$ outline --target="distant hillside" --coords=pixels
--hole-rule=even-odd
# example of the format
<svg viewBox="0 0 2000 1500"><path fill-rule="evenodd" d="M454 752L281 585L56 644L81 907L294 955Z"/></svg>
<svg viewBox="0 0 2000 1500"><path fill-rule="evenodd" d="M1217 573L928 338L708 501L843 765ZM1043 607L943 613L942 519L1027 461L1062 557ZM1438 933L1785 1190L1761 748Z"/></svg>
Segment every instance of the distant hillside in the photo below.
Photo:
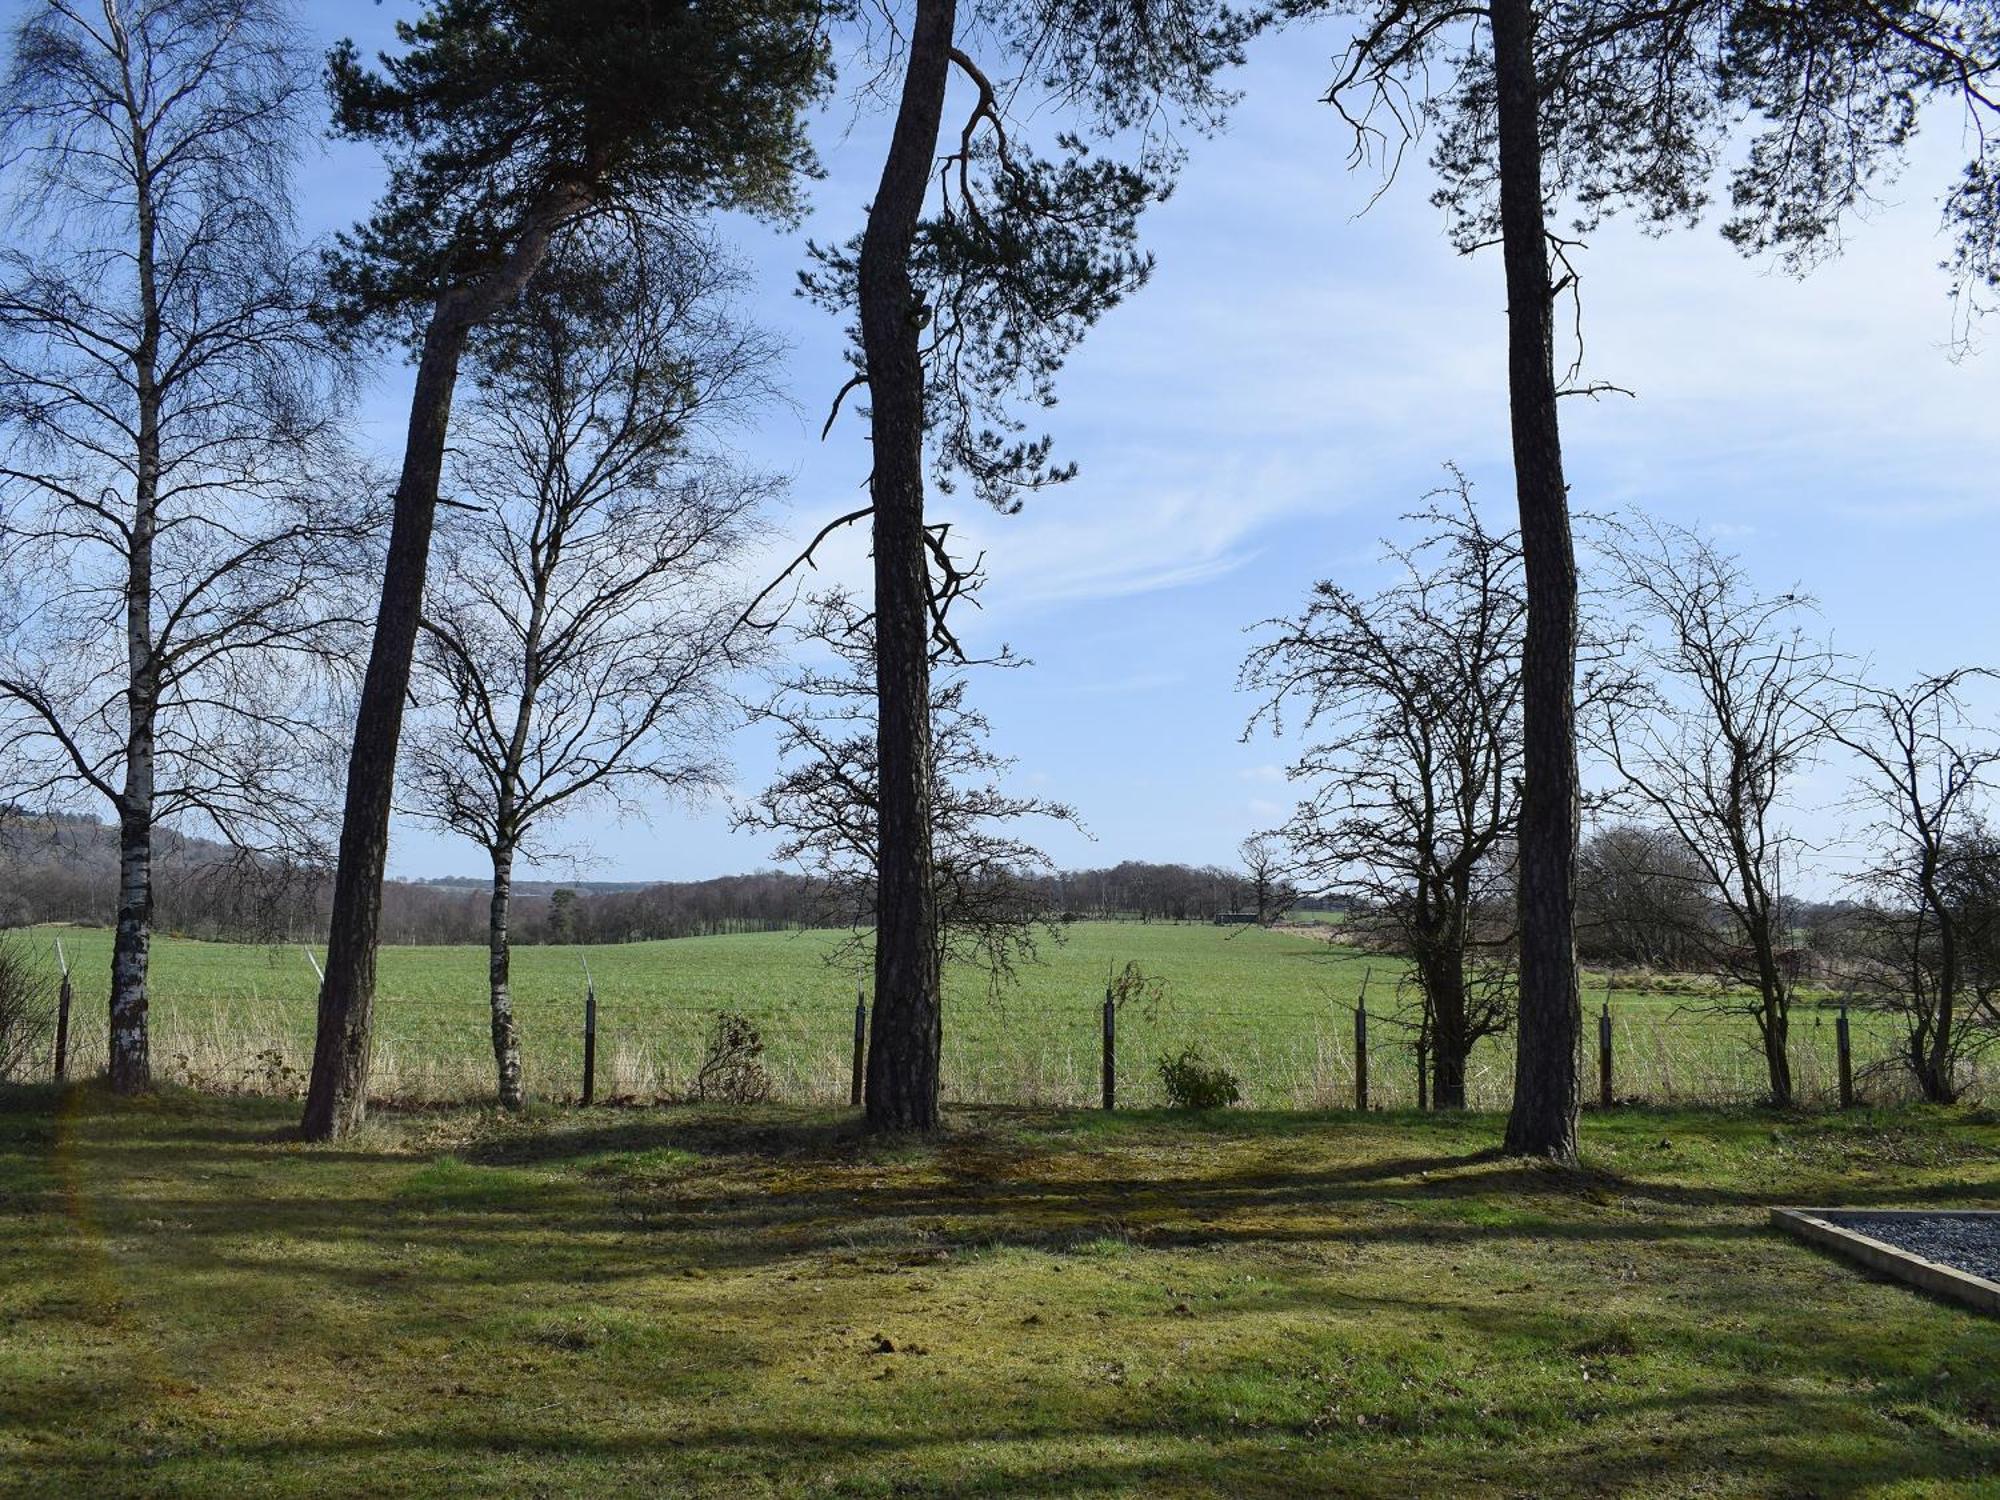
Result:
<svg viewBox="0 0 2000 1500"><path fill-rule="evenodd" d="M776 871L693 882L517 881L512 925L517 942L635 940L805 925L816 907L804 878ZM330 906L330 870L298 869L243 857L222 843L162 829L156 853L156 923L159 930L227 940L306 942L322 940ZM46 922L107 925L116 919L118 856L116 829L93 818L7 809L0 818L0 927ZM399 943L461 943L485 940L489 882L469 876L419 881L388 881L382 897L385 939ZM553 912L554 893L567 888L577 894L560 915Z"/></svg>
<svg viewBox="0 0 2000 1500"><path fill-rule="evenodd" d="M512 928L516 942L623 942L813 925L825 916L814 885L798 874L768 870L691 882L516 881ZM323 941L330 904L330 872L323 868L298 869L243 856L220 843L162 830L156 860L156 920L159 930L224 940L297 943ZM95 819L0 809L0 927L56 921L108 926L117 911L116 829ZM1209 922L1244 910L1249 891L1242 872L1216 866L1127 861L1111 866L1041 877L1053 908L1074 917ZM388 881L383 892L383 934L388 942L426 944L484 942L490 882L473 876L456 876L417 881ZM1306 901L1298 909L1326 909L1329 903Z"/></svg>

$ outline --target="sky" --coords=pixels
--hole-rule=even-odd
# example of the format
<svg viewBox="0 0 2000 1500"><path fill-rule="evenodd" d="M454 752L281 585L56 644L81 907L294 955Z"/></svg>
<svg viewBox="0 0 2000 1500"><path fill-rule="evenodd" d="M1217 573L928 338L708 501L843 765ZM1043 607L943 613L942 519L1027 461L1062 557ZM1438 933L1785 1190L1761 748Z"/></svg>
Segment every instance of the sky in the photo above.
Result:
<svg viewBox="0 0 2000 1500"><path fill-rule="evenodd" d="M933 511L984 554L990 580L969 642L1012 645L1033 667L981 677L975 692L1022 787L1075 805L1089 834L1050 829L1043 845L1065 867L1147 858L1229 863L1244 836L1280 821L1292 797L1281 770L1296 744L1242 736L1252 704L1235 686L1254 623L1297 608L1318 578L1365 588L1386 580L1378 544L1456 462L1496 521L1509 511L1502 275L1496 254L1456 255L1418 160L1370 207L1380 177L1349 168L1338 118L1321 102L1339 36L1299 31L1260 44L1236 81L1244 96L1225 134L1195 143L1178 191L1144 222L1157 267L1150 285L1093 331L1063 373L1047 427L1080 476L1004 518L965 494L934 498ZM1930 120L1909 169L1850 233L1844 256L1801 282L1733 252L1711 224L1653 240L1614 223L1580 254L1589 376L1632 389L1636 398L1564 402L1566 459L1575 507L1596 512L1638 508L1723 538L1760 584L1814 594L1837 643L1894 680L1993 654L2000 510L1993 453L2000 422L2000 351L1956 361L1936 210L1961 145L1956 119ZM827 171L797 232L733 223L723 231L752 273L743 311L784 340L783 403L737 438L743 459L789 479L769 561L781 565L822 522L851 507L867 469L860 419L850 413L823 444L818 429L844 373L840 322L792 295L806 239L844 240L857 231L880 164L886 121L845 104L821 118L816 138ZM562 831L594 858L535 874L623 880L695 878L768 865L767 841L730 831L726 806L666 807L622 826L587 817ZM307 162L297 186L301 226L326 233L362 215L380 183L373 152L343 144ZM483 871L472 845L399 821L391 873L418 878ZM360 413L365 441L396 458L411 371L391 358L376 373ZM391 20L414 7L311 0L302 11L318 34L386 46ZM1845 769L1829 763L1801 788L1799 826L1830 843ZM733 741L734 783L747 793L771 778L772 745L748 730ZM828 555L830 576L860 576L862 539L848 537Z"/></svg>

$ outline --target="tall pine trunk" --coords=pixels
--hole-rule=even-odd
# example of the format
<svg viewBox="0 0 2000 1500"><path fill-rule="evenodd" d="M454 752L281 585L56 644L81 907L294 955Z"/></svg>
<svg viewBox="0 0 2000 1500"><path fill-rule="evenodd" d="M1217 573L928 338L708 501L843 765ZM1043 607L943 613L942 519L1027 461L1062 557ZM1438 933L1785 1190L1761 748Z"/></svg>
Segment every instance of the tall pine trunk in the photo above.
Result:
<svg viewBox="0 0 2000 1500"><path fill-rule="evenodd" d="M382 591L351 747L324 978L321 986L315 1049L303 1125L307 1140L337 1140L364 1118L383 881L402 716L411 674L452 398L470 322L450 315L445 299L432 319L417 371L403 470L397 491Z"/></svg>
<svg viewBox="0 0 2000 1500"><path fill-rule="evenodd" d="M1490 13L1495 74L1503 250L1509 321L1508 358L1511 430L1527 602L1523 673L1523 780L1519 840L1520 967L1519 1026L1513 1104L1505 1140L1508 1151L1572 1162L1576 1156L1580 1090L1578 1055L1582 1026L1574 941L1574 912L1579 790L1575 737L1574 683L1578 583L1562 462L1553 357L1553 293L1546 238L1532 0L1491 0Z"/></svg>
<svg viewBox="0 0 2000 1500"><path fill-rule="evenodd" d="M928 587L924 505L924 379L919 343L924 319L910 276L910 256L936 152L955 23L954 0L919 0L905 58L905 80L885 168L866 223L858 267L859 319L870 401L877 669L878 813L875 996L867 1064L866 1117L871 1128L929 1130L937 1125L942 1031L941 980L933 866Z"/></svg>
<svg viewBox="0 0 2000 1500"><path fill-rule="evenodd" d="M511 252L479 284L440 296L424 340L416 377L373 641L361 691L350 756L324 978L320 991L314 1057L302 1127L307 1141L341 1138L364 1119L381 903L403 709L410 682L453 396L462 356L472 329L518 295L545 258L554 234L589 205L581 182L556 183L529 209Z"/></svg>
<svg viewBox="0 0 2000 1500"><path fill-rule="evenodd" d="M492 1043L496 1065L498 1098L503 1107L516 1111L524 1106L520 1044L510 989L510 919L513 848L502 846L492 850L493 885L489 913L489 977Z"/></svg>

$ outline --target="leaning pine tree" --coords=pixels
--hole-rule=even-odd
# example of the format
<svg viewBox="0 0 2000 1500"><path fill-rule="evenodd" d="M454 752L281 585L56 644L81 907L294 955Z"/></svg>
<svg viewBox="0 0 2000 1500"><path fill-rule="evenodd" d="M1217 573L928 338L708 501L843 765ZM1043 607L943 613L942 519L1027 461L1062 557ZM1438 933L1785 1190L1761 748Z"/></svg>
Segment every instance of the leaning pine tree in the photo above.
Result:
<svg viewBox="0 0 2000 1500"><path fill-rule="evenodd" d="M363 1116L381 896L403 706L408 694L455 382L471 333L517 297L563 235L613 216L670 220L725 207L786 216L810 157L800 117L827 78L820 5L798 0L441 0L398 31L404 50L372 71L348 43L333 52L328 73L340 133L381 144L389 158L390 183L372 216L343 241L332 270L351 319L407 340L418 363L381 596L352 742L329 946L303 1131L310 1140L338 1138Z"/></svg>
<svg viewBox="0 0 2000 1500"><path fill-rule="evenodd" d="M1218 0L1172 0L1153 8L1101 0L1026 0L960 12L954 0L916 0L890 22L902 79L890 143L862 236L842 248L817 247L807 293L855 319L854 373L841 394L865 387L872 458L869 505L835 523L872 522L878 807L875 870L875 1004L867 1065L866 1116L873 1129L928 1129L937 1125L942 1029L930 672L939 653L959 654L947 615L968 577L947 549L947 527L926 515L927 481L941 491L964 479L994 508L1011 513L1024 492L1069 478L1071 469L1052 463L1047 438L1026 438L1008 406L1016 394L1049 405L1058 367L1089 326L1143 282L1151 263L1134 248L1138 213L1165 193L1180 162L1169 122L1213 125L1227 102L1214 78L1238 57L1247 26ZM1045 157L1028 136L1044 105L1074 117Z"/></svg>
<svg viewBox="0 0 2000 1500"><path fill-rule="evenodd" d="M472 395L448 469L454 488L479 502L441 517L418 655L418 719L404 739L404 775L413 812L480 845L490 860L489 1003L499 1102L511 1109L524 1104L521 1044L510 983L512 886L515 858L545 850L548 825L588 805L619 813L641 792L688 800L711 794L725 775L723 677L739 660L741 600L726 583L774 485L734 466L702 432L754 405L773 354L769 340L733 324L723 302L738 280L713 244L698 238L612 235L552 257L516 304L473 340Z"/></svg>

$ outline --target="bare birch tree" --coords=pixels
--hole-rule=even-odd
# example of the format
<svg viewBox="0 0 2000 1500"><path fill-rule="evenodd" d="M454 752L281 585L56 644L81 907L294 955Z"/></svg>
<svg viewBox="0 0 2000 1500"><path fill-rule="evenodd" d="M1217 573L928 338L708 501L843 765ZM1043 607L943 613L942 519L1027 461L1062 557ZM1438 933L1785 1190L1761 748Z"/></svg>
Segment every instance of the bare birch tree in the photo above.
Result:
<svg viewBox="0 0 2000 1500"><path fill-rule="evenodd" d="M122 1092L149 1084L147 984L157 825L200 823L243 847L298 852L315 842L316 816L304 789L329 780L311 758L328 714L299 663L330 647L323 584L353 575L365 515L345 497L354 468L338 446L339 373L311 313L311 267L294 247L290 179L313 75L285 6L272 0L40 0L14 34L0 119L11 224L0 258L0 588L0 763L15 771L16 795L103 798L120 826L121 865L110 999L110 1080Z"/></svg>
<svg viewBox="0 0 2000 1500"><path fill-rule="evenodd" d="M509 984L511 884L516 857L548 854L547 825L591 803L632 811L642 795L697 798L718 791L725 777L726 675L748 646L730 576L773 484L739 472L702 437L748 409L761 393L772 345L732 323L723 304L738 278L712 244L617 237L588 252L574 246L549 263L516 305L473 340L474 391L446 475L455 495L442 518L419 650L419 719L405 745L410 804L421 815L473 841L488 854L493 878L488 936L491 1027L501 1104L523 1105L521 1048Z"/></svg>

